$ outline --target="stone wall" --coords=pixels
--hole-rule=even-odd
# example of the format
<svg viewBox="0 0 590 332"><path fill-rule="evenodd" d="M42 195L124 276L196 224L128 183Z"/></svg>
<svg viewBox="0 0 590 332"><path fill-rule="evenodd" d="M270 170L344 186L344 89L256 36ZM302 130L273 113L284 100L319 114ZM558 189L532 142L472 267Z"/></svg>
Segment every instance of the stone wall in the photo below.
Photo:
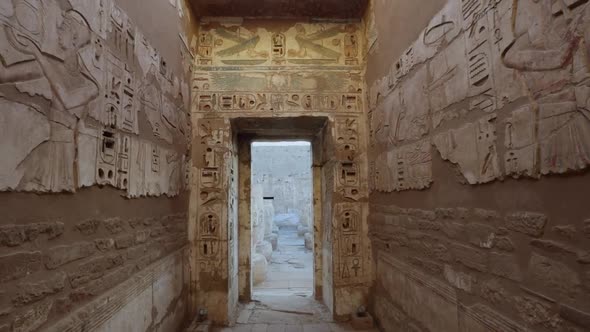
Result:
<svg viewBox="0 0 590 332"><path fill-rule="evenodd" d="M428 22L418 19L414 23L406 21L410 34L417 32L415 41L385 49L383 36L403 34L384 12L384 1L375 1L375 24L378 40L369 59L394 58L387 68L382 61L368 62L370 136L371 214L369 218L376 270L372 310L384 330L405 329L420 331L582 331L590 328L590 290L588 286L588 194L590 154L590 72L589 68L590 8L588 1L512 0L485 1L473 0L449 0L426 8L439 10ZM400 1L400 8L414 2ZM410 11L399 16L413 17Z"/></svg>
<svg viewBox="0 0 590 332"><path fill-rule="evenodd" d="M185 261L188 173L191 130L189 108L190 94L188 73L192 60L189 40L196 42L187 5L182 1L142 1L141 6L131 0L43 0L7 0L0 3L0 153L3 157L0 163L0 271L0 331L66 330L174 330L185 318L188 274L183 268ZM122 315L131 321L145 322L129 329L116 320ZM160 22L157 29L151 19L156 12ZM126 285L125 290L114 291L118 285ZM161 299L152 302L152 295Z"/></svg>

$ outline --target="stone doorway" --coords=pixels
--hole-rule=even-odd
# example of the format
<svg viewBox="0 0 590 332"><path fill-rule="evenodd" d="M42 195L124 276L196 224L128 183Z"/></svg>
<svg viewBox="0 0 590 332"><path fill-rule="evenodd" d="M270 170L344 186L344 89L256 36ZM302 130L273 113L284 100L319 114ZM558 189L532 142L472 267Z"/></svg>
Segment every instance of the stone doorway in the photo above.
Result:
<svg viewBox="0 0 590 332"><path fill-rule="evenodd" d="M322 154L326 129L328 125L328 117L297 117L295 118L240 118L232 120L231 126L237 137L237 154L239 159L237 192L239 196L238 231L238 256L239 298L242 303L247 303L254 299L255 293L264 294L273 293L285 296L302 295L322 300L322 242L319 240L314 243L314 239L321 239L323 198L321 190L322 176ZM273 147L255 147L265 142L291 142L288 144L307 144L302 148L307 151L306 162L302 165L302 169L307 168L306 182L300 190L307 190L306 203L284 200L290 193L282 193L266 190L256 182L264 182L255 166L261 164L255 158L272 151ZM258 221L257 205L266 206L267 213L273 214L278 222L273 232L272 226L265 236L255 234ZM267 252L267 280L261 281L255 279L258 255ZM276 213L268 211L277 200L281 205L277 206ZM278 240L272 253L268 253L272 248L274 233ZM268 171L270 162L262 161ZM306 227L298 227L303 218ZM301 209L294 205L306 205L306 209ZM305 245L305 233L308 237L307 249ZM257 248L258 241L264 243ZM285 166L277 164L281 169ZM297 145L290 148L298 149Z"/></svg>
<svg viewBox="0 0 590 332"><path fill-rule="evenodd" d="M223 117L204 116L196 120L198 138L194 147L196 165L193 171L197 174L193 210L194 232L188 232L194 236L195 249L192 262L192 271L199 271L192 278L191 296L193 309L207 314L209 319L216 325L231 325L237 321L240 303L250 303L253 299L252 260L252 198L252 143L256 141L301 140L310 142L313 192L313 246L313 295L306 298L324 303L334 319L345 320L358 308L366 304L370 271L370 253L366 236L368 230L365 223L367 210L365 198L367 185L366 156L361 148L364 143L359 140L359 131L364 130L364 125L355 114L341 115L323 114L304 116L284 114L280 116L266 116L259 114L245 118L225 113ZM210 234L211 225L215 225L216 234Z"/></svg>
<svg viewBox="0 0 590 332"><path fill-rule="evenodd" d="M313 228L313 178L311 158L311 144L307 141L257 141L252 144L252 179L251 190L252 254L251 258L252 270L253 295L255 299L261 296L294 296L311 297L313 293L314 249Z"/></svg>

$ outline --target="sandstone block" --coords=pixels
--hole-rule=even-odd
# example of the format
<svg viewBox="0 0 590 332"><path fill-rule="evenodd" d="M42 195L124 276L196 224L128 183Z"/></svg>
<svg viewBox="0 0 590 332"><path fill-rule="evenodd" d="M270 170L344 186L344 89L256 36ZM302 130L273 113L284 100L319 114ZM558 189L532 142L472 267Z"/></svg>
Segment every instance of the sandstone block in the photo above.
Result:
<svg viewBox="0 0 590 332"><path fill-rule="evenodd" d="M539 237L543 234L545 226L548 220L548 218L544 214L527 212L519 212L508 215L506 218L506 226L510 229L514 231L529 235L535 237Z"/></svg>
<svg viewBox="0 0 590 332"><path fill-rule="evenodd" d="M566 254L575 254L575 249L571 248L567 245L556 241L539 239L534 239L530 242L531 246L544 250L551 253Z"/></svg>
<svg viewBox="0 0 590 332"><path fill-rule="evenodd" d="M21 245L26 240L25 236L24 229L21 225L5 225L0 227L0 246L5 246L12 247Z"/></svg>
<svg viewBox="0 0 590 332"><path fill-rule="evenodd" d="M151 229L151 231L150 236L153 238L159 237L161 235L165 232L165 228L162 226L158 226Z"/></svg>
<svg viewBox="0 0 590 332"><path fill-rule="evenodd" d="M264 255L258 254L252 254L252 276L254 285L260 284L266 280L266 276L268 264L266 259Z"/></svg>
<svg viewBox="0 0 590 332"><path fill-rule="evenodd" d="M95 251L95 244L91 242L82 242L71 245L67 245L54 247L48 250L48 252L45 258L45 266L49 269L55 269L67 263L91 256Z"/></svg>
<svg viewBox="0 0 590 332"><path fill-rule="evenodd" d="M496 249L505 251L509 252L513 252L515 249L514 245L512 241L509 237L505 236L496 236L494 240L494 246Z"/></svg>
<svg viewBox="0 0 590 332"><path fill-rule="evenodd" d="M23 306L43 299L50 295L56 294L65 288L66 274L62 272L59 272L48 278L48 279L36 282L19 283L17 294L12 301L15 307Z"/></svg>
<svg viewBox="0 0 590 332"><path fill-rule="evenodd" d="M75 271L69 274L70 283L74 289L75 288L92 280L99 278L104 275L107 271L124 264L125 259L122 255L116 254L118 255L112 255L93 258L89 261L79 265Z"/></svg>
<svg viewBox="0 0 590 332"><path fill-rule="evenodd" d="M485 281L480 285L479 293L481 297L496 305L500 305L504 303L507 303L510 298L507 290L502 286L498 280L493 279L491 280Z"/></svg>
<svg viewBox="0 0 590 332"><path fill-rule="evenodd" d="M114 248L115 244L115 240L111 238L105 238L103 239L98 239L94 241L96 246L99 251L104 252L108 251Z"/></svg>
<svg viewBox="0 0 590 332"><path fill-rule="evenodd" d="M463 290L467 292L471 292L473 283L475 278L470 275L456 270L450 265L444 265L444 276L447 281L453 286L459 289Z"/></svg>
<svg viewBox="0 0 590 332"><path fill-rule="evenodd" d="M6 282L12 280L19 279L35 272L40 271L43 267L43 257L40 251L36 251L34 252L19 252L6 255L0 257L0 282Z"/></svg>
<svg viewBox="0 0 590 332"><path fill-rule="evenodd" d="M103 221L103 223L106 229L112 234L117 234L121 233L124 229L124 223L121 219L117 218L111 218L113 219L108 219Z"/></svg>
<svg viewBox="0 0 590 332"><path fill-rule="evenodd" d="M473 210L473 217L479 220L484 221L487 223L493 223L497 221L501 220L501 214L496 211L477 208Z"/></svg>
<svg viewBox="0 0 590 332"><path fill-rule="evenodd" d="M27 241L33 241L38 238L39 234L46 234L49 240L60 236L64 231L65 227L63 223L59 222L53 222L51 223L39 223L35 224L23 225Z"/></svg>
<svg viewBox="0 0 590 332"><path fill-rule="evenodd" d="M420 230L425 231L436 231L440 230L441 226L441 224L437 222L421 219L420 219L416 221L417 228Z"/></svg>
<svg viewBox="0 0 590 332"><path fill-rule="evenodd" d="M22 225L6 225L0 226L0 246L6 246L11 247L18 246L26 242L30 242L35 240L42 234L46 234L48 239L53 239L64 233L64 224L60 222L52 222L50 223L38 223Z"/></svg>
<svg viewBox="0 0 590 332"><path fill-rule="evenodd" d="M481 248L491 248L494 243L495 236L494 228L488 225L479 223L471 223L466 226L466 230L468 237L470 243Z"/></svg>
<svg viewBox="0 0 590 332"><path fill-rule="evenodd" d="M101 222L98 220L90 219L92 220L87 220L80 223L76 225L76 227L81 234L85 235L92 235L96 233L97 232Z"/></svg>
<svg viewBox="0 0 590 332"><path fill-rule="evenodd" d="M144 221L142 219L137 218L133 219L127 220L130 227L134 229L137 228L138 228L144 225Z"/></svg>
<svg viewBox="0 0 590 332"><path fill-rule="evenodd" d="M144 245L143 246L139 246L127 249L127 259L129 260L133 260L138 259L144 256L148 251L147 252L147 247L148 246Z"/></svg>
<svg viewBox="0 0 590 332"><path fill-rule="evenodd" d="M574 239L577 233L577 230L575 226L571 225L564 225L560 226L557 226L553 227L553 231L557 234L564 238L570 239Z"/></svg>
<svg viewBox="0 0 590 332"><path fill-rule="evenodd" d="M549 305L542 301L532 297L525 296L523 297L515 297L515 305L518 312L520 316L523 320L531 325L540 325L546 327L550 327L554 325L559 318L558 316L553 314Z"/></svg>
<svg viewBox="0 0 590 332"><path fill-rule="evenodd" d="M150 237L150 230L143 230L141 231L137 231L135 234L135 242L139 244L141 244L147 242Z"/></svg>
<svg viewBox="0 0 590 332"><path fill-rule="evenodd" d="M483 272L487 272L488 257L486 253L472 247L458 244L453 244L453 253L456 260L466 266L479 271Z"/></svg>
<svg viewBox="0 0 590 332"><path fill-rule="evenodd" d="M511 255L495 253L491 253L489 257L489 269L491 273L498 276L503 277L516 281L522 281L522 275L520 266L519 266L515 256Z"/></svg>
<svg viewBox="0 0 590 332"><path fill-rule="evenodd" d="M120 283L128 279L133 274L134 266L124 266L108 273L94 280L83 287L73 290L70 296L70 301L77 302L84 301L100 294L114 287Z"/></svg>
<svg viewBox="0 0 590 332"><path fill-rule="evenodd" d="M123 235L116 238L115 241L115 245L117 249L125 249L131 247L135 244L135 235L133 234L126 234L128 235Z"/></svg>
<svg viewBox="0 0 590 332"><path fill-rule="evenodd" d="M541 289L545 289L550 292L565 297L574 298L578 292L578 288L581 284L580 280L576 271L573 270L563 263L534 253L530 259L528 264L527 281L534 287Z"/></svg>
<svg viewBox="0 0 590 332"><path fill-rule="evenodd" d="M410 215L417 218L432 221L436 220L436 212L434 211L425 210L417 209L408 209L407 212Z"/></svg>
<svg viewBox="0 0 590 332"><path fill-rule="evenodd" d="M43 303L36 305L29 310L15 317L13 324L13 332L30 332L35 331L42 325L47 321L50 312L53 306L53 301L48 301Z"/></svg>
<svg viewBox="0 0 590 332"><path fill-rule="evenodd" d="M455 222L444 222L441 227L442 232L446 235L449 239L458 240L465 234L465 225L461 223Z"/></svg>

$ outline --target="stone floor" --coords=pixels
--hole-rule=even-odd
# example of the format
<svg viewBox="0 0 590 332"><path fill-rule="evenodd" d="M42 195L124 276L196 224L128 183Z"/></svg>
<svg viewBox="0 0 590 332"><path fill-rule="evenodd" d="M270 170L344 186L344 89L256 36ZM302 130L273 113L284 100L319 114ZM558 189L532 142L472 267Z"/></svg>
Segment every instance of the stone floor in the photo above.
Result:
<svg viewBox="0 0 590 332"><path fill-rule="evenodd" d="M329 332L356 331L347 323L337 323L332 321L329 312L325 306L319 303L309 296L299 295L292 295L288 296L282 295L262 295L254 297L254 301L246 305L242 305L238 316L237 323L234 327L216 328L212 328L211 331L220 332ZM199 330L186 331L189 332L195 332ZM376 330L366 330L369 331L378 331Z"/></svg>
<svg viewBox="0 0 590 332"><path fill-rule="evenodd" d="M349 323L334 323L327 308L313 298L313 252L305 249L304 238L298 236L296 227L281 227L279 233L278 248L273 254L266 281L253 288L253 302L246 304L241 304L237 324L232 327L210 327L206 325L194 323L186 332L214 331L219 332L330 332L355 331Z"/></svg>
<svg viewBox="0 0 590 332"><path fill-rule="evenodd" d="M313 252L305 248L303 237L299 237L295 226L288 227L284 226L279 229L278 245L277 250L273 252L272 258L268 268L267 277L266 281L253 287L253 292L254 296L261 295L311 295L313 292Z"/></svg>

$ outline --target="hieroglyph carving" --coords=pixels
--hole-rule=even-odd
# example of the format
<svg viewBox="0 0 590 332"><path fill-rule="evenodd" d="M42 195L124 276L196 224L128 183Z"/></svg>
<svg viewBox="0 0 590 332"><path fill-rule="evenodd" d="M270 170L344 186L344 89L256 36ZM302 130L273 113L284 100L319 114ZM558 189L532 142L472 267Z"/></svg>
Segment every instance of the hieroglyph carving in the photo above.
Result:
<svg viewBox="0 0 590 332"><path fill-rule="evenodd" d="M129 196L166 194L175 196L183 186L180 165L185 156L186 137L190 130L184 109L187 105L182 96L180 80L175 79L176 84L171 83L171 73L160 66L159 79L163 88L158 91L162 100L171 100L169 96L180 96L178 101L163 102L157 112L160 120L171 133L168 142L178 144L176 152L169 146L155 146L144 149L162 151L161 171L155 178L143 171L143 166L134 168L134 156L141 159L144 152L133 148L142 144L136 136L139 132L139 118L146 115L153 122L145 107L140 107L138 85L146 73L144 66L154 62L153 55L148 46L126 14L110 0L70 1L70 7L59 1L9 0L0 4L0 101L3 110L0 130L4 143L1 151L6 157L0 165L0 190L11 190L49 192L74 191L78 188L97 184L114 186L126 191Z"/></svg>
<svg viewBox="0 0 590 332"><path fill-rule="evenodd" d="M195 72L193 76L193 92L197 95L192 104L194 112L281 112L345 112L350 113L363 111L362 89L358 88L360 79L351 74L338 73L342 80L337 83L325 83L328 78L321 74L295 72L272 74L257 72L253 72L238 74L229 72L224 74L204 72ZM326 88L334 89L332 93L317 93L320 84L329 84ZM236 90L245 92L235 92Z"/></svg>
<svg viewBox="0 0 590 332"><path fill-rule="evenodd" d="M223 221L229 217L228 185L227 181L233 173L229 170L228 155L231 145L231 141L229 137L229 123L222 119L217 118L213 119L197 119L197 136L194 144L194 164L197 175L195 173L198 193L197 208L198 213L197 217L197 244L199 248L196 257L200 268L199 273L219 277L227 275L228 265L220 262L226 262L229 235L228 223Z"/></svg>
<svg viewBox="0 0 590 332"><path fill-rule="evenodd" d="M217 26L212 22L204 22L199 40L197 63L204 66L234 66L285 65L337 65L358 66L360 53L360 30L358 24L336 24L330 23L320 24L298 23L290 27L286 27L284 32L279 33L270 31L256 24L240 25L227 22L221 26Z"/></svg>
<svg viewBox="0 0 590 332"><path fill-rule="evenodd" d="M376 157L374 169L374 179L370 182L375 186L372 189L383 192L401 191L415 189L424 189L429 187L432 182L432 151L429 138L413 143L395 148L390 151L382 152Z"/></svg>
<svg viewBox="0 0 590 332"><path fill-rule="evenodd" d="M486 183L507 175L538 177L544 175L586 169L590 163L590 47L590 3L586 0L499 0L495 1L473 0L451 0L435 17L416 42L393 64L389 74L373 83L369 96L370 140L375 150L373 164L374 188L383 191L401 190L394 182L398 176L391 170L407 164L395 151L403 150L409 143L423 138L432 142L443 158L457 164L469 184ZM504 143L503 167L497 155L498 145ZM503 126L498 131L504 137L496 138L496 126ZM465 118L481 120L465 124ZM416 97L408 97L408 90ZM421 100L428 100L425 108Z"/></svg>
<svg viewBox="0 0 590 332"><path fill-rule="evenodd" d="M363 248L362 233L361 227L362 223L362 209L360 205L355 203L338 203L335 207L335 212L333 228L335 253L333 257L335 273L334 274L335 285L339 286L363 283L365 280L365 252Z"/></svg>

